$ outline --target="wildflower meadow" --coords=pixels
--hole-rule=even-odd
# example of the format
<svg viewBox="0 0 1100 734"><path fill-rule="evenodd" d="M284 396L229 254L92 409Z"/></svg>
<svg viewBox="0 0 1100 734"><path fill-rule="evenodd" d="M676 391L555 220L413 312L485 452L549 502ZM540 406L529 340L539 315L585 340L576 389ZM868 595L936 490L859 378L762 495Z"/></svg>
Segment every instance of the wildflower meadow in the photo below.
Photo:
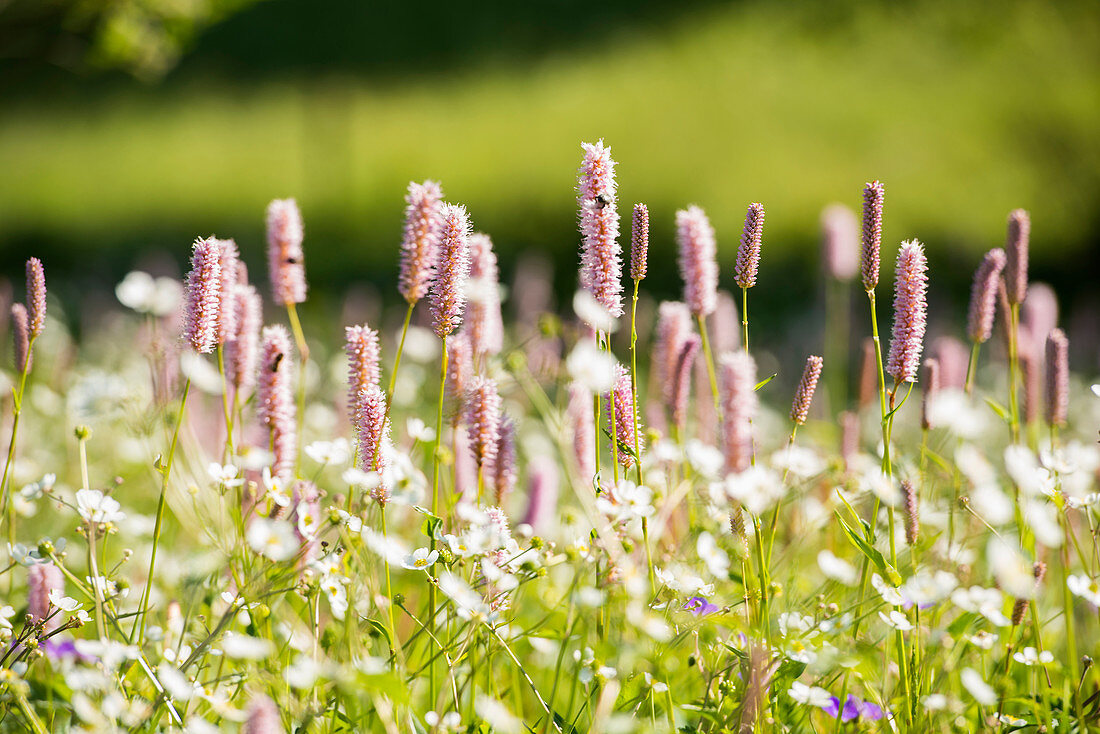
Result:
<svg viewBox="0 0 1100 734"><path fill-rule="evenodd" d="M4 460L0 525L7 554L0 575L0 732L476 733L1100 731L1100 677L1093 662L1100 642L1100 389L1095 374L1072 370L1054 291L1028 277L1029 212L1008 212L1005 243L976 261L968 311L953 313L928 295L937 278L919 239L884 241L888 187L877 180L851 192L854 208L834 203L821 214L825 343L777 351L776 335L754 326L754 294L789 286L759 273L769 254L765 203L748 203L735 260L719 260L715 229L697 205L674 212L677 262L649 258L650 211L645 204L619 201L612 149L601 141L582 144L576 191L580 267L573 301L556 309L548 274L527 268L503 286L490 234L476 232L478 217L432 181L408 184L403 239L392 248L399 272L377 324L306 321L298 311L310 296L308 222L293 199L273 200L266 210L266 272L249 272L243 261L263 262L261 245L212 236L195 239L183 282L134 270L118 285L112 314L77 339L63 305L48 295L49 264L27 254L25 296L15 289L5 341L13 346L0 377ZM645 291L648 271L676 268L683 281L681 300L660 301ZM818 310L818 293L788 293ZM929 334L930 314L954 331Z"/></svg>

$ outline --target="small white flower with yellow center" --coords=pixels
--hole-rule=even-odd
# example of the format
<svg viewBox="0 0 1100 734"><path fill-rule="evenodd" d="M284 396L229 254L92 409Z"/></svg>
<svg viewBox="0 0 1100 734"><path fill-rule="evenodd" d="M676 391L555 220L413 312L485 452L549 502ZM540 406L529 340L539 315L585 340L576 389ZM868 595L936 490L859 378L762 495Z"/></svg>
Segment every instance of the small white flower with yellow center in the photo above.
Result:
<svg viewBox="0 0 1100 734"><path fill-rule="evenodd" d="M208 474L215 483L230 488L241 486L244 482L243 477L238 477L239 469L235 466L231 464L222 465L216 462L211 462L208 466Z"/></svg>
<svg viewBox="0 0 1100 734"><path fill-rule="evenodd" d="M434 550L430 551L426 548L418 548L406 557L402 564L404 568L412 570L426 570L435 563L439 556L439 552Z"/></svg>
<svg viewBox="0 0 1100 734"><path fill-rule="evenodd" d="M271 520L257 516L249 526L247 533L247 540L250 547L256 552L276 562L286 561L293 557L299 549L300 544L294 529L288 522L281 520Z"/></svg>
<svg viewBox="0 0 1100 734"><path fill-rule="evenodd" d="M1013 655L1013 659L1029 667L1038 664L1047 664L1053 662L1054 658L1052 653L1048 650L1038 652L1036 648L1028 646Z"/></svg>

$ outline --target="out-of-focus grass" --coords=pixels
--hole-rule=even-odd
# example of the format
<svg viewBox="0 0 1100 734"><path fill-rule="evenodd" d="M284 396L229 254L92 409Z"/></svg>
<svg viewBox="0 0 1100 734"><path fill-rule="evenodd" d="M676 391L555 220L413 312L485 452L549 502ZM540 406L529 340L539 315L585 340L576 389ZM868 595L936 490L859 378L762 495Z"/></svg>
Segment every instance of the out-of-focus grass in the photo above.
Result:
<svg viewBox="0 0 1100 734"><path fill-rule="evenodd" d="M506 259L523 248L552 249L568 259L576 245L573 190L580 141L604 136L618 160L624 213L635 199L647 201L653 213L657 254L671 252L672 211L692 201L708 208L727 255L735 246L746 204L757 199L767 205L766 247L774 254L812 251L819 210L833 199L857 205L862 182L878 177L887 183L887 242L918 236L941 258L964 248L975 252L1002 241L1005 214L1020 205L1034 211L1034 261L1057 268L1095 242L1096 206L1100 199L1100 48L1095 8L1082 4L926 2L902 6L862 6L857 15L839 6L748 4L685 15L667 29L614 35L611 42L515 68L490 67L393 86L348 78L261 83L254 88L202 85L164 90L122 91L92 102L21 105L0 117L0 242L42 239L108 255L141 244L178 246L177 233L235 235L246 248L260 246L263 205L273 196L298 196L306 219L312 277L346 277L349 268L392 267L406 181L439 177L449 197L469 204L475 226L493 234Z"/></svg>

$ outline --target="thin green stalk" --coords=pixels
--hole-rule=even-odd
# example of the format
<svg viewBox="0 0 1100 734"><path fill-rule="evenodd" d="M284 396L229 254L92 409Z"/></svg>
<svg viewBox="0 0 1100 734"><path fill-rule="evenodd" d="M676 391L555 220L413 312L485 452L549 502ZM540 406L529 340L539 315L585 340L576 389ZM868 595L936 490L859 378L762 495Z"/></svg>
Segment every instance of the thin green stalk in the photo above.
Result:
<svg viewBox="0 0 1100 734"><path fill-rule="evenodd" d="M226 447L227 455L232 456L234 452L232 435L233 427L232 416L228 396L228 386L225 369L223 352L223 348L220 343L216 348L217 363L222 385L222 402L226 431Z"/></svg>
<svg viewBox="0 0 1100 734"><path fill-rule="evenodd" d="M981 343L974 340L970 354L965 381L965 391L968 396L972 393L973 382L976 375L978 359Z"/></svg>
<svg viewBox="0 0 1100 734"><path fill-rule="evenodd" d="M86 524L88 535L88 567L93 593L96 614L95 618L97 633L100 640L106 639L106 631L103 616L103 598L99 572L96 557L96 546L97 524L89 520ZM79 457L82 481L82 489L89 490L89 481L86 442L90 434L86 428L77 427Z"/></svg>
<svg viewBox="0 0 1100 734"><path fill-rule="evenodd" d="M616 422L617 414L616 406L617 402L616 390L617 386L613 384L608 393L608 408L610 427L610 442L612 450L612 455L613 481L616 486L619 482L619 441ZM608 335L605 344L609 356L614 360L614 356L611 346L610 338Z"/></svg>
<svg viewBox="0 0 1100 734"><path fill-rule="evenodd" d="M9 544L14 545L15 541L15 525L14 502L9 500L9 486L10 470L14 463L16 444L27 378L29 373L30 357L33 351L35 336L30 337L27 353L28 357L21 368L18 392L13 390L13 422L7 457L0 485L3 496L0 506L0 524L6 516L8 526Z"/></svg>
<svg viewBox="0 0 1100 734"><path fill-rule="evenodd" d="M162 530L165 505L171 470L173 463L181 426L183 421L188 393L190 388L190 378L186 377L184 384L178 414L170 445L166 463L159 468L163 476L162 485L157 507L150 561L149 571L139 607L139 615L135 625L137 633L137 643L139 647L143 644L147 621L147 616L150 592L154 577L156 557ZM131 630L131 639L135 631Z"/></svg>
<svg viewBox="0 0 1100 734"><path fill-rule="evenodd" d="M1012 304L1010 311L1009 346L1009 371L1010 375L1009 398L1009 405L1011 420L1010 428L1013 443L1019 443L1019 410L1017 397L1019 373L1018 355L1019 341L1019 324L1020 308L1019 304Z"/></svg>
<svg viewBox="0 0 1100 734"><path fill-rule="evenodd" d="M401 360L404 345L415 303L410 303L406 312L403 325L394 365L390 378L389 386L387 392L387 406L392 400L396 382L396 378Z"/></svg>
<svg viewBox="0 0 1100 734"><path fill-rule="evenodd" d="M391 583L391 575L388 561L383 560L386 588L387 608L390 626L391 649L390 654L395 666L397 657L400 650L400 644L397 635L393 611L394 604ZM385 508L385 502L379 502L380 514L380 520L383 538L388 538Z"/></svg>
<svg viewBox="0 0 1100 734"><path fill-rule="evenodd" d="M431 504L432 514L438 516L439 489L444 402L448 361L447 340L445 334L441 339L441 364L435 443L432 460L433 466L433 478ZM436 676L436 667L433 661L429 668L430 678L430 700L434 700L436 696L437 685ZM433 583L429 588L429 609L434 610L436 606L436 587ZM429 634L435 629L435 618L434 614L428 621ZM429 546L433 551L435 547L435 538L431 537L429 541Z"/></svg>
<svg viewBox="0 0 1100 734"><path fill-rule="evenodd" d="M698 325L701 337L702 343L711 390L716 409L719 415L721 414L720 397L717 382L714 358L710 346L706 324L705 316L700 314L697 318Z"/></svg>
<svg viewBox="0 0 1100 734"><path fill-rule="evenodd" d="M742 347L747 353L749 352L748 329L747 302L747 288L742 286Z"/></svg>
<svg viewBox="0 0 1100 734"><path fill-rule="evenodd" d="M298 449L295 456L301 456L304 437L304 424L305 402L306 369L309 357L309 351L297 312L296 304L290 302L287 306L288 316L299 353L300 359L300 372L298 376L298 408L297 412L298 426ZM297 473L297 458L296 460L295 472Z"/></svg>
<svg viewBox="0 0 1100 734"><path fill-rule="evenodd" d="M1078 687L1078 683L1080 679L1080 661L1078 656L1074 625L1073 604L1072 596L1067 584L1070 561L1069 556L1069 537L1070 533L1069 520L1064 512L1060 512L1060 521L1067 540L1063 545L1059 557L1060 563L1063 611L1065 622L1065 632L1069 678L1071 685L1073 709L1078 722L1078 726L1084 729L1085 723L1082 713L1081 703Z"/></svg>

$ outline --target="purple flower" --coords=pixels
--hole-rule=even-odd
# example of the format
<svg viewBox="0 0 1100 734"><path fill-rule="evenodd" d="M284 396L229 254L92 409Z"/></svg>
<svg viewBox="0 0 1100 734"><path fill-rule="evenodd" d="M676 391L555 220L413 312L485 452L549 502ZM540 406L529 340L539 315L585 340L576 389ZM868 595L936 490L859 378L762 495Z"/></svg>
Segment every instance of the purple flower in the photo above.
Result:
<svg viewBox="0 0 1100 734"><path fill-rule="evenodd" d="M682 606L683 610L688 611L698 616L704 616L715 612L719 610L718 606L707 601L704 597L695 596L688 599L686 603Z"/></svg>
<svg viewBox="0 0 1100 734"><path fill-rule="evenodd" d="M841 721L846 723L861 718L865 720L874 721L882 719L885 715L884 710L874 703L862 701L850 693L841 711L839 699L834 696L830 698L830 702L821 709L833 717L841 716Z"/></svg>

